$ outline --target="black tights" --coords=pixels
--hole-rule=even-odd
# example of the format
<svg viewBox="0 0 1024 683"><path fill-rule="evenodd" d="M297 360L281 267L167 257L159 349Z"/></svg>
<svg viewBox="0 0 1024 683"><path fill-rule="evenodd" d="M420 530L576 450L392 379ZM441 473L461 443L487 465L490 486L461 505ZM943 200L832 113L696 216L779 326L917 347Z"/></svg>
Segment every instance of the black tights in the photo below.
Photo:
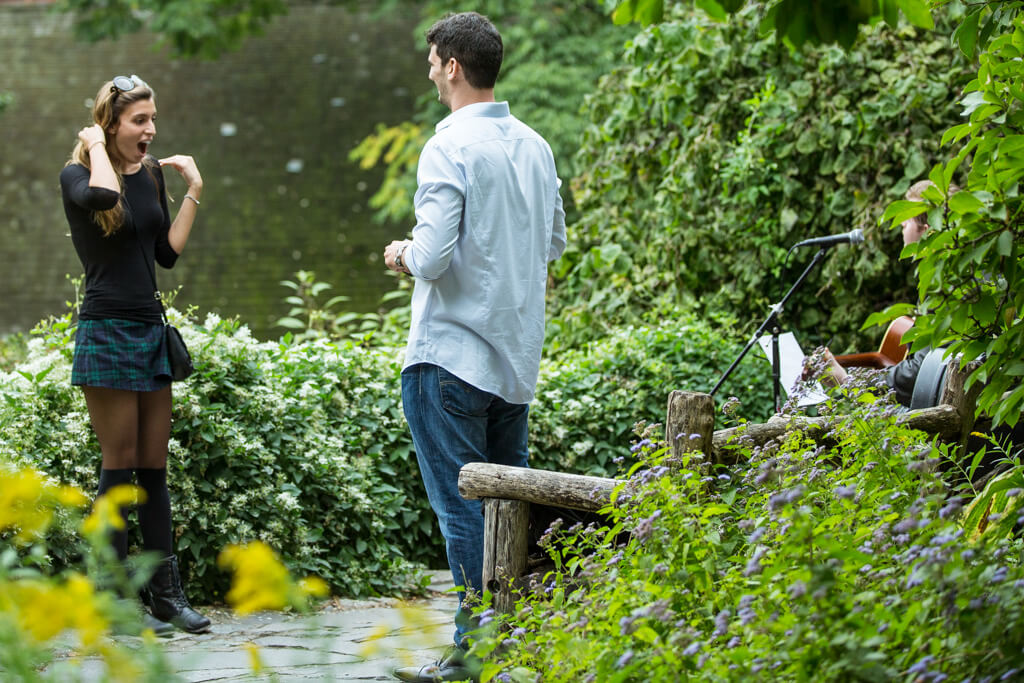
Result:
<svg viewBox="0 0 1024 683"><path fill-rule="evenodd" d="M144 549L158 551L164 558L172 553L171 513L166 478L167 447L171 426L171 387L154 392L136 392L89 386L83 388L92 424L102 451L102 465L97 497L115 485L131 482L131 473L135 472L139 486L146 492L146 501L137 508ZM111 540L120 559L127 557L127 533L115 532Z"/></svg>

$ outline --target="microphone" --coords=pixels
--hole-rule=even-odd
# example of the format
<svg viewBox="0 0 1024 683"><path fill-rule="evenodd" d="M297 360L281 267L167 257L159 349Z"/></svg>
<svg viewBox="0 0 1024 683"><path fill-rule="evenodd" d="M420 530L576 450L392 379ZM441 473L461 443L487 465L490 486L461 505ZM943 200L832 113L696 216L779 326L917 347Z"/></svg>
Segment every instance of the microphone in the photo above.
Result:
<svg viewBox="0 0 1024 683"><path fill-rule="evenodd" d="M823 248L845 243L858 244L864 241L863 231L860 229L856 229L847 233L820 237L804 240L796 244L793 248L808 246L819 246Z"/></svg>

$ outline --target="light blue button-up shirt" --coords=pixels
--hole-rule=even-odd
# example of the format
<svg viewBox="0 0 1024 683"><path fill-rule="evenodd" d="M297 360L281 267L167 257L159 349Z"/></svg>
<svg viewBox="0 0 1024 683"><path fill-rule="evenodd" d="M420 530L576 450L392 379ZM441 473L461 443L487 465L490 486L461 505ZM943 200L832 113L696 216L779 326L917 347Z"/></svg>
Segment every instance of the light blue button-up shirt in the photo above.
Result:
<svg viewBox="0 0 1024 683"><path fill-rule="evenodd" d="M566 246L565 216L552 152L544 139L510 114L508 102L471 104L458 109L436 125L436 133L426 144L419 159L413 238L402 259L415 279L411 326L404 367L424 362L438 365L477 388L516 404L528 403L534 396L544 336L545 293L548 262L559 257Z"/></svg>

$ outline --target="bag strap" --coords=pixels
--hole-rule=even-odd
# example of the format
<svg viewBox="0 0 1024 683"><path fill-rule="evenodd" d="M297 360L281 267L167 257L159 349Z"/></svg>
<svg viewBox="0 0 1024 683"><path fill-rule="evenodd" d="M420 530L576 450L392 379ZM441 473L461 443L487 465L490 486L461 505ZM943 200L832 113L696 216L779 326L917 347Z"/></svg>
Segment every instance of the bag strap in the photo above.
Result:
<svg viewBox="0 0 1024 683"><path fill-rule="evenodd" d="M154 290L154 298L158 301L161 311L161 318L164 325L168 324L166 312L155 276L154 268L150 264L144 249L144 247L136 225L126 195L124 201L126 209L126 214L130 222L144 262L150 275Z"/></svg>

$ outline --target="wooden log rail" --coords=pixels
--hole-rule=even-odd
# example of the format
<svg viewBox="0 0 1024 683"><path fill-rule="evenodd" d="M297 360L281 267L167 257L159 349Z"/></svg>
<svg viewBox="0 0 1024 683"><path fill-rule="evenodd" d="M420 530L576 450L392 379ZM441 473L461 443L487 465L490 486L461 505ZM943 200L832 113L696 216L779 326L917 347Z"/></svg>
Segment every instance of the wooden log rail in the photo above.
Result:
<svg viewBox="0 0 1024 683"><path fill-rule="evenodd" d="M461 468L458 483L460 494L466 499L482 499L484 512L484 538L483 585L493 594L495 610L509 612L514 605L513 583L525 574L528 559L529 505L533 503L587 511L596 511L608 503L613 489L620 482L611 479L484 463L470 463Z"/></svg>
<svg viewBox="0 0 1024 683"><path fill-rule="evenodd" d="M495 610L509 612L514 606L514 585L526 572L529 531L529 505L533 503L592 512L605 506L620 480L482 463L471 463L461 469L458 483L460 494L466 499L482 499L485 519L483 586L492 593ZM716 463L735 461L725 444L739 432L737 428L714 431L714 400L709 394L674 391L669 396L664 435L674 456L698 449ZM964 379L970 370L960 371L954 363L950 366L942 405L905 413L900 418L907 426L938 435L946 441L965 440L973 425L975 391L964 394ZM825 418L795 417L772 417L767 423L745 425L744 434L749 443L761 445L795 428L812 434L823 426Z"/></svg>

